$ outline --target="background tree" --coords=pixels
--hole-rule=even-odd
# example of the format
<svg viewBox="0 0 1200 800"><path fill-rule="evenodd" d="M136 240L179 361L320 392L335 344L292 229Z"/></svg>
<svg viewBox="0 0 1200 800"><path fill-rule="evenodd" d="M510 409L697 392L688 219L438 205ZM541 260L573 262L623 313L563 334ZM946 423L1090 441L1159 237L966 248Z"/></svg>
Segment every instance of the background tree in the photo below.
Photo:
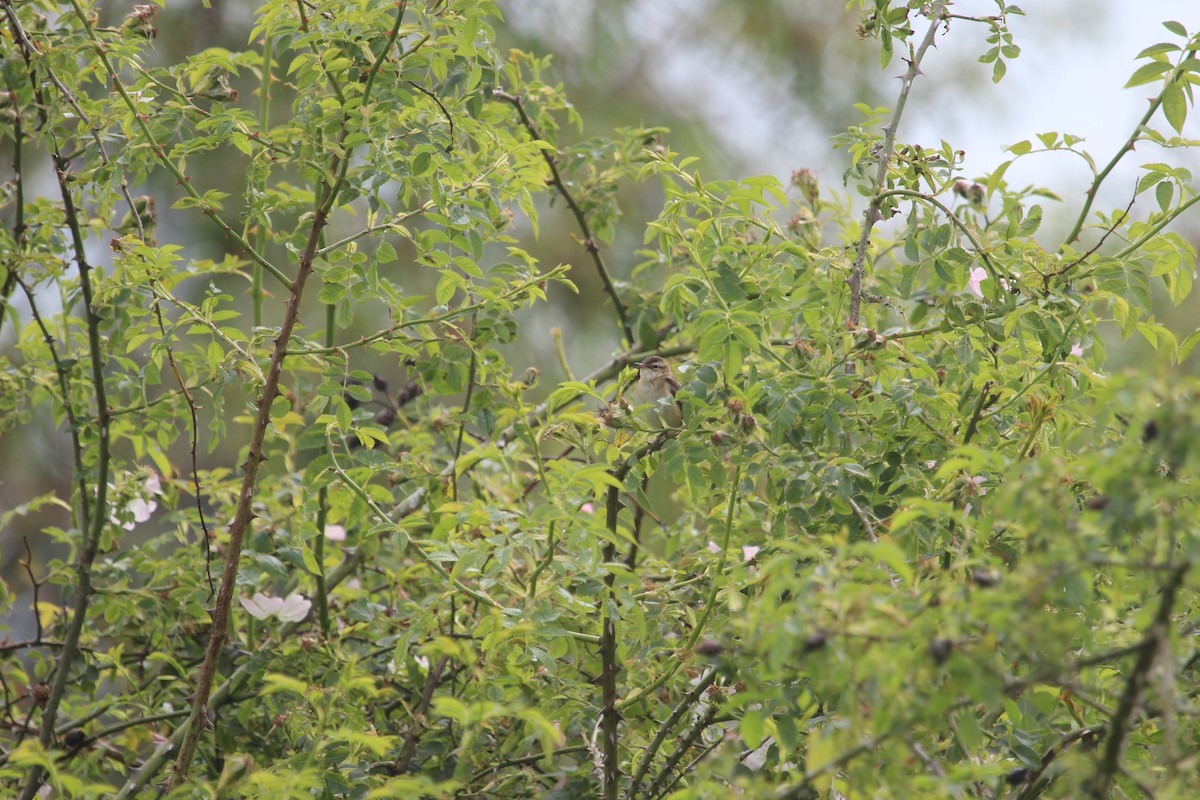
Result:
<svg viewBox="0 0 1200 800"><path fill-rule="evenodd" d="M1194 797L1198 786L1190 755L1197 732L1190 568L1196 555L1192 386L1105 370L1104 329L1149 342L1166 362L1187 357L1200 335L1179 336L1155 319L1153 287L1178 304L1191 292L1195 250L1168 227L1197 201L1191 173L1173 162L1146 163L1129 205L1103 209L1096 198L1115 165L1151 143L1184 150L1200 37L1172 21L1129 80L1151 96L1146 116L1116 153L1092 157L1075 136L1048 132L1009 147L1010 160L977 181L962 175L960 150L905 142L905 109L930 47L967 25L985 32L987 64L1017 57L1006 4L989 17L959 14L953 3L862 3L860 29L903 80L890 109L858 103L859 120L836 139L865 212L820 186L815 174L709 181L661 127L625 127L602 139L575 140L575 111L541 55L497 49L493 4L264 2L246 50L205 47L163 64L152 42L171 12L141 5L109 20L81 2L4 4L6 129L15 164L3 267L7 323L21 334L4 364L0 411L5 431L49 416L68 436L71 492L32 494L2 517L7 526L46 506L65 514L22 542L28 596L6 588L7 617L34 630L3 646L0 780L18 796L175 797L603 796ZM1006 181L1012 163L1045 151L1084 159L1093 175L1063 242L1038 243L1047 190ZM570 292L582 276L619 349L589 374L529 309ZM659 430L618 396L630 363L654 352L677 361L684 426ZM564 205L577 247L569 264L545 265L526 246L549 200ZM664 200L638 245L616 238L619 186L653 185ZM179 219L218 232L214 253L189 246ZM517 340L544 339L547 360L528 370ZM218 187L228 172L244 177L236 195Z"/></svg>

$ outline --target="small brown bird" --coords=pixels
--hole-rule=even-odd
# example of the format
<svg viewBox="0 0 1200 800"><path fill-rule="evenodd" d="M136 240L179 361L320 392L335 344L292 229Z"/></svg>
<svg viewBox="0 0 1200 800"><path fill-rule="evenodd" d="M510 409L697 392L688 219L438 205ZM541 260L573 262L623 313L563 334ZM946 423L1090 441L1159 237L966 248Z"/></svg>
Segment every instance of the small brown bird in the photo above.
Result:
<svg viewBox="0 0 1200 800"><path fill-rule="evenodd" d="M632 389L631 398L635 406L649 406L649 410L644 410L645 415L652 420L656 419L665 427L678 427L682 425L682 409L675 396L681 385L673 375L669 362L658 356L652 356L632 365L639 370L639 377Z"/></svg>

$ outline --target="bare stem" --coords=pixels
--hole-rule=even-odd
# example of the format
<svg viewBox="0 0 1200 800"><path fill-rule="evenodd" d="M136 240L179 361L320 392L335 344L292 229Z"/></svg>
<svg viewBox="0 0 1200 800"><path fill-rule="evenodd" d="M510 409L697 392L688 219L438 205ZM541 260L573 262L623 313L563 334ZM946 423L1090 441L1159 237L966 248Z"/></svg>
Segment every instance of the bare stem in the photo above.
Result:
<svg viewBox="0 0 1200 800"><path fill-rule="evenodd" d="M912 56L908 70L901 76L902 86L891 122L884 130L884 138L880 147L878 168L872 191L872 199L864 214L864 222L849 281L851 294L848 326L852 329L859 328L866 257L870 243L873 226L881 219L880 206L884 198L888 172L895 147L896 133L911 89L916 77L921 73L920 64L924 55L933 42L938 29L946 19L946 0L938 0L930 12L931 23L924 38Z"/></svg>

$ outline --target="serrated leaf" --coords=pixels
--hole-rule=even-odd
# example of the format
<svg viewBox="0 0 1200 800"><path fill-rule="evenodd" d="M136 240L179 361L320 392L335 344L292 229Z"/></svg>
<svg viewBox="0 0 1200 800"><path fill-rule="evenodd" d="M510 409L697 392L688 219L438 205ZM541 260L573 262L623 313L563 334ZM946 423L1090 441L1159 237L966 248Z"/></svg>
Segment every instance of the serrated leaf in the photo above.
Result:
<svg viewBox="0 0 1200 800"><path fill-rule="evenodd" d="M1042 219L1043 214L1041 206L1034 204L1027 212L1017 231L1019 237L1026 238L1032 236L1039 229Z"/></svg>
<svg viewBox="0 0 1200 800"><path fill-rule="evenodd" d="M1140 59L1162 53L1178 51L1181 47L1172 43L1165 42L1152 45L1142 50L1135 58Z"/></svg>
<svg viewBox="0 0 1200 800"><path fill-rule="evenodd" d="M1162 181L1157 186L1155 192L1157 201L1162 211L1166 212L1169 210L1173 196L1174 186L1170 181Z"/></svg>
<svg viewBox="0 0 1200 800"><path fill-rule="evenodd" d="M1178 351L1178 362L1185 361L1199 342L1200 344L1200 327L1186 337L1179 346Z"/></svg>
<svg viewBox="0 0 1200 800"><path fill-rule="evenodd" d="M1167 120L1177 133L1182 133L1182 128L1187 116L1187 99L1181 86L1175 82L1165 88L1162 95L1162 106L1164 114Z"/></svg>
<svg viewBox="0 0 1200 800"><path fill-rule="evenodd" d="M377 248L375 252L375 257L378 264L385 264L393 262L397 260L397 253L393 245L384 240Z"/></svg>
<svg viewBox="0 0 1200 800"><path fill-rule="evenodd" d="M320 566L311 547L305 542L301 542L301 552L303 564L310 575L319 575L322 571ZM323 533L318 535L324 535Z"/></svg>
<svg viewBox="0 0 1200 800"><path fill-rule="evenodd" d="M1164 72L1170 69L1170 64L1162 61L1152 61L1143 65L1136 70L1127 82L1124 88L1130 88L1152 82L1156 79Z"/></svg>

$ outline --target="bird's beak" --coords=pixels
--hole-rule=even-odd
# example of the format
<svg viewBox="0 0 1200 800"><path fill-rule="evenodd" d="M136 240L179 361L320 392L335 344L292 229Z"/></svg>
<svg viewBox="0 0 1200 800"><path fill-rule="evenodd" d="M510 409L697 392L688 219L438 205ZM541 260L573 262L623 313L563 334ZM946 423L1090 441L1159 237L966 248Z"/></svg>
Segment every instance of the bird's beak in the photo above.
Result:
<svg viewBox="0 0 1200 800"><path fill-rule="evenodd" d="M642 369L644 362L640 361L636 362L632 362L632 366L638 369Z"/></svg>

